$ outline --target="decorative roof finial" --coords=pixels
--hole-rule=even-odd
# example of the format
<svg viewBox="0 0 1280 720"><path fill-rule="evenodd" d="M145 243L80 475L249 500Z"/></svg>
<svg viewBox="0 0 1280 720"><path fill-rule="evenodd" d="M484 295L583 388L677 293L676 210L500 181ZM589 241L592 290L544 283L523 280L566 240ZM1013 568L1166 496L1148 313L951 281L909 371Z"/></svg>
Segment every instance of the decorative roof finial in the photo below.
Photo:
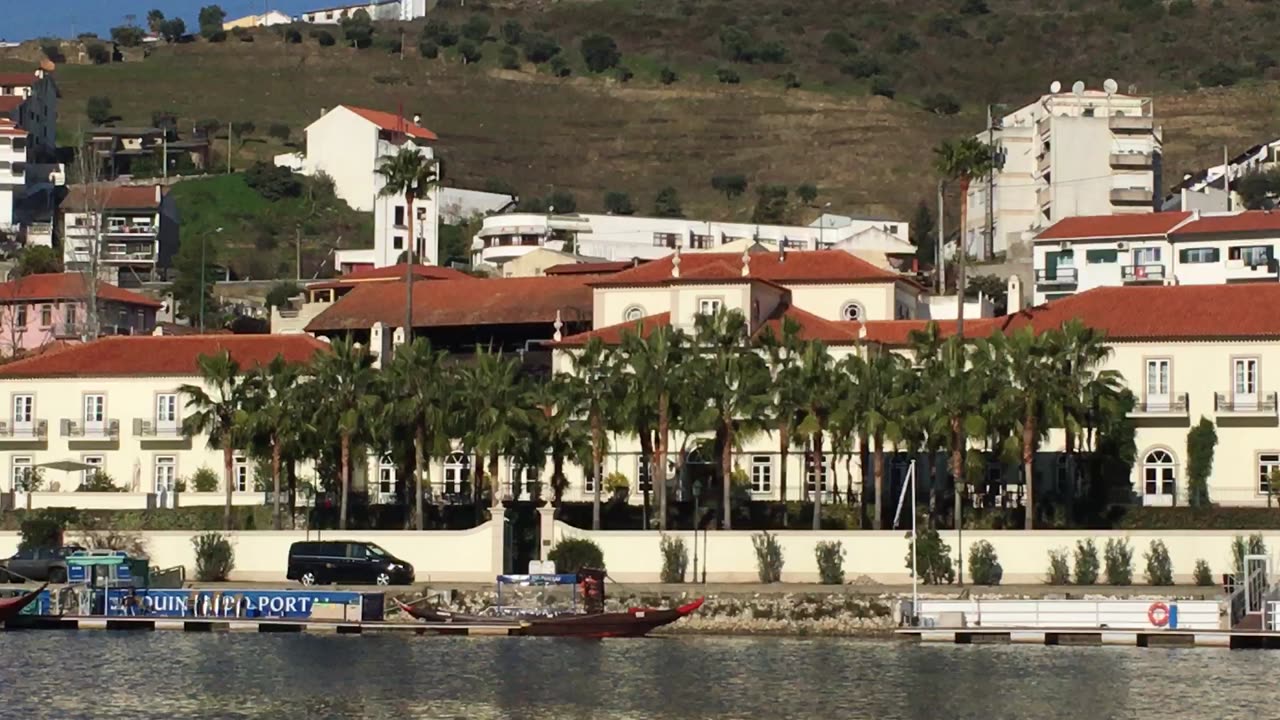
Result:
<svg viewBox="0 0 1280 720"><path fill-rule="evenodd" d="M561 317L561 313L559 309L557 309L553 326L554 330L553 337L553 341L558 342L562 340L562 332L563 325Z"/></svg>
<svg viewBox="0 0 1280 720"><path fill-rule="evenodd" d="M672 262L672 269L671 274L673 278L680 278L681 252L681 248L677 244Z"/></svg>
<svg viewBox="0 0 1280 720"><path fill-rule="evenodd" d="M749 248L744 248L742 256L742 268L741 273L742 277L750 277L750 257Z"/></svg>

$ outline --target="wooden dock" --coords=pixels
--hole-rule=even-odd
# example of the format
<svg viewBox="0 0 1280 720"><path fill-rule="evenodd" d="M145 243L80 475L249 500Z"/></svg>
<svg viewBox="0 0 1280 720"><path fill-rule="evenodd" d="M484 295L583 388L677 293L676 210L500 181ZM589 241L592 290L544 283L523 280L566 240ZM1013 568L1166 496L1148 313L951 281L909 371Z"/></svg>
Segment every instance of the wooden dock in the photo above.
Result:
<svg viewBox="0 0 1280 720"><path fill-rule="evenodd" d="M1160 629L1144 630L1083 627L1063 628L966 627L962 628L913 627L897 629L896 634L901 637L931 643L962 644L1026 644L1050 646L1193 647L1206 647L1240 649L1280 649L1280 633L1254 630L1180 630Z"/></svg>
<svg viewBox="0 0 1280 720"><path fill-rule="evenodd" d="M211 632L278 633L298 633L356 635L383 633L486 636L519 634L523 627L519 623L501 624L428 623L415 622L318 620L222 617L68 616L20 616L6 623L5 630L82 630Z"/></svg>

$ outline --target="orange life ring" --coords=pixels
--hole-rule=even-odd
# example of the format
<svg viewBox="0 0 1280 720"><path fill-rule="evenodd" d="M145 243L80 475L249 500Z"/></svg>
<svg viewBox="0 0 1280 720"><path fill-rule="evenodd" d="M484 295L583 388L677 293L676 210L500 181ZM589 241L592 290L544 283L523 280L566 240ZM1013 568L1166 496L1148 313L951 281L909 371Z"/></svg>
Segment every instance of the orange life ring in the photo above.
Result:
<svg viewBox="0 0 1280 720"><path fill-rule="evenodd" d="M1170 612L1167 604L1160 602L1155 602L1149 608L1147 613L1150 623L1156 627L1165 627L1169 621Z"/></svg>

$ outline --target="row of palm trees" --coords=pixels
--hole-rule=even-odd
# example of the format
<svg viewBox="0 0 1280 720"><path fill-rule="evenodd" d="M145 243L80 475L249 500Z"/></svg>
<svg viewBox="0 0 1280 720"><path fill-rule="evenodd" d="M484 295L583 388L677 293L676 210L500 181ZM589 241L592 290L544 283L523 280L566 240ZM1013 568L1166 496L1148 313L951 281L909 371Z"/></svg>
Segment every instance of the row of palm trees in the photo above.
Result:
<svg viewBox="0 0 1280 720"><path fill-rule="evenodd" d="M310 458L340 496L339 526L347 526L353 459L367 452L406 458L415 526L422 529L429 462L451 453L457 441L472 455L475 508L502 501L498 478L503 459L518 467L543 468L550 460L550 485L557 507L567 487L566 464L592 469L593 526L599 528L605 454L624 437L639 441L641 460L658 482L641 483L647 513L656 490L656 525L665 530L669 517L668 458L679 469L695 442L715 447L714 480L720 491L721 527L731 528L735 453L757 435L771 434L780 455L779 491L787 499L787 456L802 447L812 459L817 484L825 485L832 458L871 468L874 528L882 528L886 515L884 488L886 454L947 452L957 512L968 452L974 448L1021 461L1026 485L1027 527L1034 523L1033 459L1052 427L1065 430L1067 453L1093 450L1098 429L1124 415L1126 394L1114 372L1099 369L1109 353L1099 334L1075 322L1039 335L1029 328L969 341L942 337L936 324L913 334L907 355L869 344L838 358L821 340L802 339L802 329L790 319L753 333L739 311L699 316L691 333L671 326L625 332L616 346L594 338L569 354L567 373L529 374L517 358L481 348L468 358L454 358L421 338L397 348L380 372L366 348L342 338L305 368L278 360L245 374L227 354L200 359L204 383L181 388L188 398L187 431L206 434L223 453L227 479L236 448L270 461L279 527L282 468ZM812 495L814 528L820 527L823 493L816 486ZM942 483L931 483L930 506L936 512ZM851 472L846 499L855 496Z"/></svg>

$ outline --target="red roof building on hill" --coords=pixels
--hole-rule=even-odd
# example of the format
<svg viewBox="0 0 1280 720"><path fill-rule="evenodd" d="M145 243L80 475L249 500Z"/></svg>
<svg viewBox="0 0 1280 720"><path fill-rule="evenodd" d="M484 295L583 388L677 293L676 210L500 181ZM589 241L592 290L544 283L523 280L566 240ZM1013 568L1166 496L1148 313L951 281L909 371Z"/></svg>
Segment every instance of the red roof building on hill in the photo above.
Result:
<svg viewBox="0 0 1280 720"><path fill-rule="evenodd" d="M763 280L781 284L804 283L835 283L904 282L916 285L914 279L876 266L843 250L813 250L793 252L774 252L760 251L748 253L747 274L743 274L743 255L736 253L688 253L671 255L609 276L591 283L598 287L663 284L701 280L706 281Z"/></svg>
<svg viewBox="0 0 1280 720"><path fill-rule="evenodd" d="M278 356L291 363L308 363L329 344L312 337L303 335L220 335L110 337L72 347L56 352L19 360L0 366L0 378L109 377L139 377L150 376L173 377L199 376L199 357L214 355L227 351L243 372L267 364Z"/></svg>
<svg viewBox="0 0 1280 720"><path fill-rule="evenodd" d="M387 112L348 105L342 106L375 125L382 130L395 133L401 133L417 139L434 141L439 139L436 134L412 121L396 114Z"/></svg>
<svg viewBox="0 0 1280 720"><path fill-rule="evenodd" d="M0 284L0 353L10 356L32 352L57 341L82 340L92 336L89 290L85 277L78 273L49 273L30 275ZM96 285L98 328L99 335L135 335L151 333L155 327L157 310L162 307L162 303L150 297L98 281Z"/></svg>

